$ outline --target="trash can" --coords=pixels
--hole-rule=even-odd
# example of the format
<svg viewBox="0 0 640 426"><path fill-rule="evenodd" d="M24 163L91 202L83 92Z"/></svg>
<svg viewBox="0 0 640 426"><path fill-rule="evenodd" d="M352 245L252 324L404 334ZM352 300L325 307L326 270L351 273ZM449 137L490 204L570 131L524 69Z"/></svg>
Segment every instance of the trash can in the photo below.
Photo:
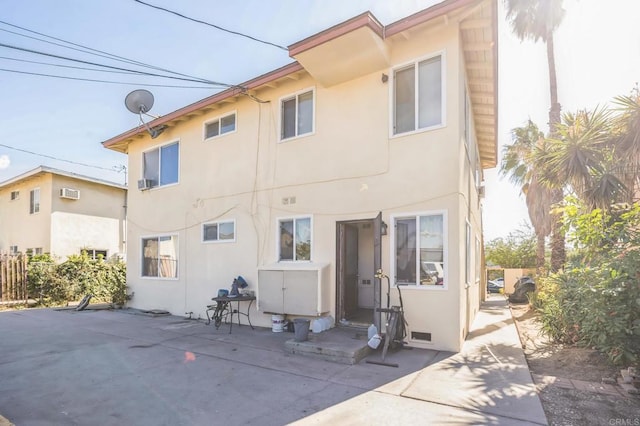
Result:
<svg viewBox="0 0 640 426"><path fill-rule="evenodd" d="M310 325L310 320L302 318L295 318L294 321L294 340L297 342L302 342L308 340L309 329Z"/></svg>

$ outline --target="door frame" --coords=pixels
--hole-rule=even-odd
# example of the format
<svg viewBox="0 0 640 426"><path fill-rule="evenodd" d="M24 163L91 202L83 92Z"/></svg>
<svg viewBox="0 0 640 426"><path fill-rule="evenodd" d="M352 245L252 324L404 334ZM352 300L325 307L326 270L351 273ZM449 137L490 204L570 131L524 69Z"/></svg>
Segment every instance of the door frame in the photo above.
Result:
<svg viewBox="0 0 640 426"><path fill-rule="evenodd" d="M367 223L372 225L374 234L373 239L374 268L373 275L376 276L376 272L381 268L381 247L382 227L381 212L376 217L365 219L361 219L340 221L336 221L336 285L335 289L336 299L335 311L337 324L345 316L346 304L345 283L344 285L346 246L344 237L346 226ZM374 286L374 312L372 320L373 324L380 329L381 314L375 309L381 307L381 279L376 277L373 282Z"/></svg>

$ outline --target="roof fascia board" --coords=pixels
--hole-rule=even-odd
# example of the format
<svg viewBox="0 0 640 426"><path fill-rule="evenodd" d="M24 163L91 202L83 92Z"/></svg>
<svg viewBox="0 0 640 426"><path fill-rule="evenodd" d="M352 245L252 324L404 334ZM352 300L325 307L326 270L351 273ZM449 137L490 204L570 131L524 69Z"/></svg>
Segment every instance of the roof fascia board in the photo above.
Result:
<svg viewBox="0 0 640 426"><path fill-rule="evenodd" d="M0 189L38 175L48 173L54 175L62 176L84 181L100 184L126 190L127 186L113 182L97 178L95 178L45 166L40 166L34 169L33 169L0 183Z"/></svg>
<svg viewBox="0 0 640 426"><path fill-rule="evenodd" d="M385 38L387 38L433 19L452 12L456 10L474 3L479 3L483 0L446 0L428 8L390 24L385 27Z"/></svg>
<svg viewBox="0 0 640 426"><path fill-rule="evenodd" d="M153 120L148 123L149 127L155 127L169 122L179 117L193 112L226 99L243 93L249 90L263 85L304 69L298 62L293 62L282 67L230 88L211 96L179 109L171 113ZM141 133L146 132L146 128L139 126L103 142L102 143L104 147L108 148Z"/></svg>
<svg viewBox="0 0 640 426"><path fill-rule="evenodd" d="M305 51L313 48L337 38L360 28L364 27L368 27L378 35L382 39L384 39L384 26L368 11L357 16L298 42L288 47L290 57L294 57L299 54Z"/></svg>

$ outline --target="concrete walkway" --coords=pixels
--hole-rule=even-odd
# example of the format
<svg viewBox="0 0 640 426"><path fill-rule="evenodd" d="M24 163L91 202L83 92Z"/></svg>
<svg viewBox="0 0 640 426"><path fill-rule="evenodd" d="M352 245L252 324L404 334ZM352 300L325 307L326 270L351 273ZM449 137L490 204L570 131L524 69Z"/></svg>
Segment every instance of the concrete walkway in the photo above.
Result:
<svg viewBox="0 0 640 426"><path fill-rule="evenodd" d="M149 317L117 311L56 311L48 309L0 312L0 413L15 425L248 425L321 424L344 425L485 424L547 424L522 351L506 302L501 298L487 303L480 312L462 352L457 354L425 350L404 350L390 354L386 360L399 364L398 369L370 364L344 365L288 354L284 350L285 341L292 338L291 333L272 333L270 329L234 327L232 335L224 325L218 330L202 321L192 321L177 317Z"/></svg>
<svg viewBox="0 0 640 426"><path fill-rule="evenodd" d="M383 424L387 425L448 424L490 424L523 425L531 424L546 425L547 421L523 352L516 328L506 301L502 296L495 296L485 303L478 314L461 352L456 354L439 353L432 363L421 370L301 420L295 424Z"/></svg>

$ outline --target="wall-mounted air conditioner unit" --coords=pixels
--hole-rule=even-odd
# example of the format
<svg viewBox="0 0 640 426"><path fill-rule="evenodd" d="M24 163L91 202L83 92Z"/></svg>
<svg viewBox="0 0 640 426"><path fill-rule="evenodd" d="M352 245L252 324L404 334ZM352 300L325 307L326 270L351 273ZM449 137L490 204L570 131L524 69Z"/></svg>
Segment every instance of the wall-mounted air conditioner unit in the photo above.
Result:
<svg viewBox="0 0 640 426"><path fill-rule="evenodd" d="M80 198L80 191L75 189L67 188L61 188L59 194L60 198L64 198L68 199L77 200Z"/></svg>
<svg viewBox="0 0 640 426"><path fill-rule="evenodd" d="M145 190L152 188L153 181L150 179L142 179L138 180L138 189L142 191Z"/></svg>

